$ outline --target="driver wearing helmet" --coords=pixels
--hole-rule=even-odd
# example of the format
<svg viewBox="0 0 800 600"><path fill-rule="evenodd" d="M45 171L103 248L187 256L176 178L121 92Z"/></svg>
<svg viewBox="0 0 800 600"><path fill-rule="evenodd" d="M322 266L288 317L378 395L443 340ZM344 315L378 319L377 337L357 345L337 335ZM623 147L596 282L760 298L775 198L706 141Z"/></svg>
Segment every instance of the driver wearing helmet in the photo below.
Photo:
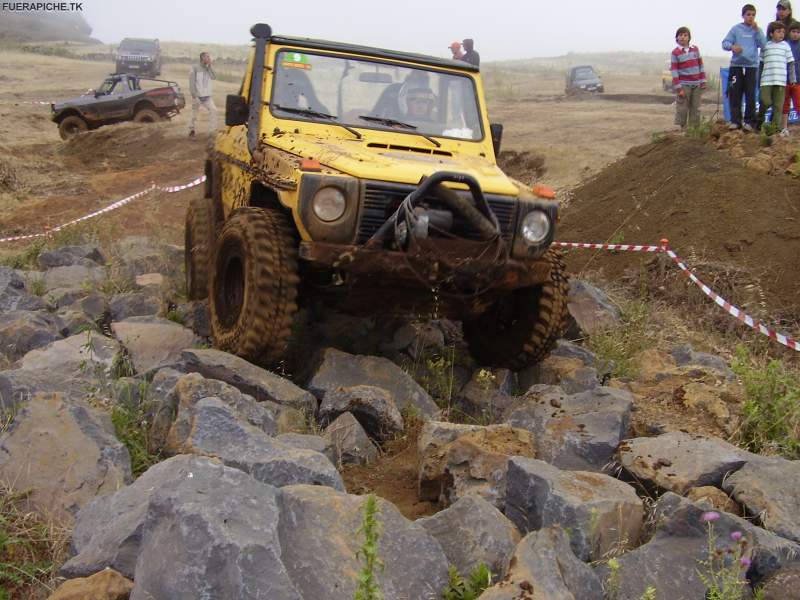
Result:
<svg viewBox="0 0 800 600"><path fill-rule="evenodd" d="M433 113L436 100L435 94L428 87L415 87L410 89L406 92L405 97L400 99L401 108L404 109L406 119L412 122L428 122L433 121Z"/></svg>

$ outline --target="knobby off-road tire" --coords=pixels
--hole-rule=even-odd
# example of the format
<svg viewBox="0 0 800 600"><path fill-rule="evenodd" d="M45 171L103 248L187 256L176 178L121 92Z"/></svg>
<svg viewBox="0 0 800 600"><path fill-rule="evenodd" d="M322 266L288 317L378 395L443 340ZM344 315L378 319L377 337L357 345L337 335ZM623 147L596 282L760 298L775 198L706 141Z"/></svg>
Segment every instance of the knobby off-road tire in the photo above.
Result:
<svg viewBox="0 0 800 600"><path fill-rule="evenodd" d="M163 119L160 114L154 110L150 109L139 109L135 114L133 120L138 123L154 123L159 122Z"/></svg>
<svg viewBox="0 0 800 600"><path fill-rule="evenodd" d="M489 309L476 319L464 321L464 335L474 359L481 365L503 367L517 371L542 361L550 352L563 333L566 323L569 285L561 253L551 249L543 256L550 264L550 277L543 285L518 289L500 299Z"/></svg>
<svg viewBox="0 0 800 600"><path fill-rule="evenodd" d="M207 298L209 291L209 273L212 268L211 260L217 231L211 200L207 198L195 198L190 201L186 214L185 233L185 269L187 296L189 300L201 300Z"/></svg>
<svg viewBox="0 0 800 600"><path fill-rule="evenodd" d="M80 133L88 131L88 124L84 119L76 115L70 115L61 120L58 128L61 139L66 140Z"/></svg>
<svg viewBox="0 0 800 600"><path fill-rule="evenodd" d="M284 356L291 334L293 320L298 308L296 303L299 278L297 272L297 244L285 216L275 210L246 207L235 211L226 223L217 239L211 278L209 303L214 346L254 362L267 365L276 364Z"/></svg>

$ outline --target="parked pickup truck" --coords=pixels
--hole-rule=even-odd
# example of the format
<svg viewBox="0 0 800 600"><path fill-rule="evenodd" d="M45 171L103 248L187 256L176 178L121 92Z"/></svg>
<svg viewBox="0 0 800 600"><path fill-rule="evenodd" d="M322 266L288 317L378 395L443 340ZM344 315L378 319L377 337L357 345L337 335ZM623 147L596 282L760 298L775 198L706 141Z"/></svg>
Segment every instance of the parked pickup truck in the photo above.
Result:
<svg viewBox="0 0 800 600"><path fill-rule="evenodd" d="M176 116L185 106L185 98L177 83L168 81L144 78L128 74L113 74L106 78L100 87L81 96L51 104L52 120L58 124L59 132L63 140L79 133L105 125L125 121L133 121L143 123L151 123ZM164 85L149 87L150 82Z"/></svg>

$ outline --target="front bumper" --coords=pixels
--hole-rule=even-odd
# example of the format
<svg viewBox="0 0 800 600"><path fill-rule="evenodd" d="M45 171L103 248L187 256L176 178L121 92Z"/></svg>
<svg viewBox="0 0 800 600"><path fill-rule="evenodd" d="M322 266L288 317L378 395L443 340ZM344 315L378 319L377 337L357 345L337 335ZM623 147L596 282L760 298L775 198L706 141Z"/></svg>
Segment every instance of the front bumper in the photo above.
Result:
<svg viewBox="0 0 800 600"><path fill-rule="evenodd" d="M398 282L413 286L435 285L435 281L427 282L419 278L423 266L405 252L357 245L346 245L306 241L300 243L299 258L314 267L339 271L361 278L375 278L375 282L383 285ZM490 256L475 258L463 259L451 283L457 288L469 287L475 289L489 287L493 290L510 290L542 284L550 277L550 264L547 260L536 259L523 261L509 258L500 263ZM440 243L443 257L455 250L460 254L479 257L483 243L469 240L441 240L432 243L434 248ZM440 272L435 251L424 265L424 272L436 274Z"/></svg>

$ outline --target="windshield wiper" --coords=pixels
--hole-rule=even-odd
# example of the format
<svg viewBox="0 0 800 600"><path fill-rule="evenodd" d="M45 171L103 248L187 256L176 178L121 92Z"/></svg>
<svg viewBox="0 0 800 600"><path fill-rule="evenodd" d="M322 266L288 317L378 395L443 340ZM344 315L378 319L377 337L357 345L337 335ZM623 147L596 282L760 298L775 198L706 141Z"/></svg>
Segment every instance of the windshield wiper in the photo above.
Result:
<svg viewBox="0 0 800 600"><path fill-rule="evenodd" d="M372 116L368 115L359 115L358 118L365 121L380 123L392 127L399 127L414 130L414 133L423 137L437 147L441 147L441 143L426 134L416 131L418 127L414 125L390 118Z"/></svg>
<svg viewBox="0 0 800 600"><path fill-rule="evenodd" d="M273 104L274 108L278 109L285 112L323 119L335 122L335 124L345 129L352 134L358 139L362 139L363 136L356 130L344 124L336 122L338 119L336 116L313 110L314 109L305 109L286 107L281 105Z"/></svg>

